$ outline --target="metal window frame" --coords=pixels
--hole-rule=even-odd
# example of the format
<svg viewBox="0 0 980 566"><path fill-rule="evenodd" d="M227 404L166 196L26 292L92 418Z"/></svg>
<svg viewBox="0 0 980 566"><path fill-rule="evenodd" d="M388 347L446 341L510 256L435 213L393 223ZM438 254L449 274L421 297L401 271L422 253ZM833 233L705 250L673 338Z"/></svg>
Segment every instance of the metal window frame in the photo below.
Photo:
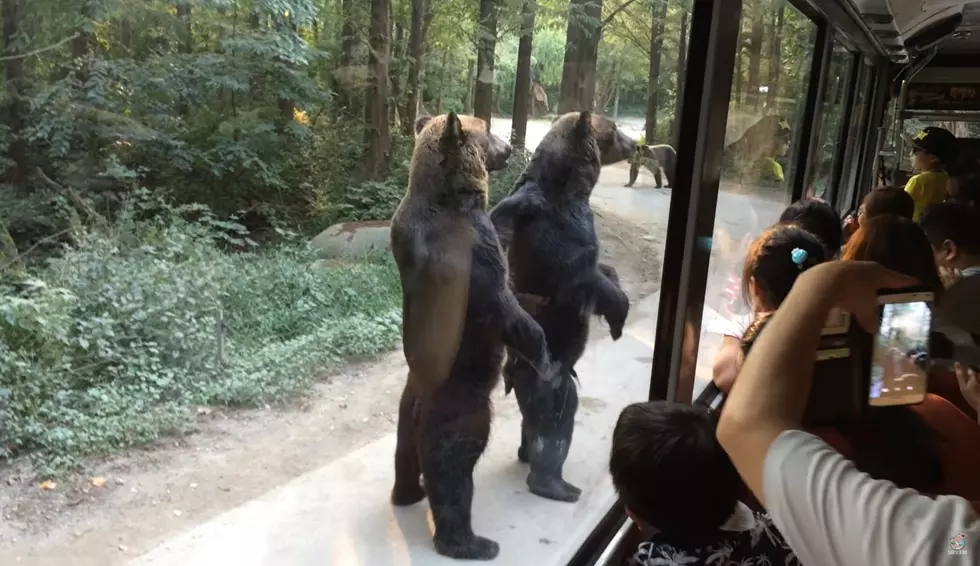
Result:
<svg viewBox="0 0 980 566"><path fill-rule="evenodd" d="M858 92L864 86L857 83L861 77L860 73L863 67L862 57L859 53L850 52L850 75L847 79L848 91L843 102L844 106L844 112L838 129L835 150L833 157L830 183L828 189L827 199L836 209L838 202L843 176L845 163L853 164L852 153L855 148L855 140L849 139L854 108Z"/></svg>
<svg viewBox="0 0 980 566"><path fill-rule="evenodd" d="M663 399L690 403L693 392L696 363L685 359L685 352L696 357L699 341L719 189L728 113L735 65L742 4L741 0L694 0L685 87L681 110L681 123L675 179L677 183L669 207L649 396L650 400Z"/></svg>
<svg viewBox="0 0 980 566"><path fill-rule="evenodd" d="M879 59L872 78L873 89L866 122L864 146L862 153L862 161L864 165L858 179L857 189L854 191L850 208L856 210L864 196L869 192L876 181L877 167L880 159L879 154L882 149L887 133L884 120L888 105L892 74L890 61L886 59Z"/></svg>
<svg viewBox="0 0 980 566"><path fill-rule="evenodd" d="M792 184L791 203L804 197L806 190L813 177L813 169L810 165L810 157L813 150L819 143L820 132L817 126L822 116L822 104L828 81L828 74L833 45L831 33L825 20L816 21L817 27L813 55L811 61L808 87L799 130L795 135L796 139L794 146L798 148L792 171Z"/></svg>
<svg viewBox="0 0 980 566"><path fill-rule="evenodd" d="M651 400L663 399L690 403L693 389L721 173L722 156L741 17L742 0L693 0L685 85L682 95L675 184L669 210L649 396ZM824 0L822 4L832 4L832 10L818 9L803 0L786 0L816 24L816 42L806 94L802 132L808 133L798 151L792 178L792 198L799 199L806 185L810 153L814 143L813 126L816 122L832 46L828 17L833 21L849 18L846 36L860 53L883 58L871 80L874 89L864 122L865 131L883 111L887 81L887 53L846 0ZM624 527L627 520L621 501L616 501L569 561L569 566L591 566L608 554L607 549ZM862 182L873 173L868 155L875 151L876 136L866 135L860 144L865 165L858 176ZM860 87L852 81L851 90Z"/></svg>

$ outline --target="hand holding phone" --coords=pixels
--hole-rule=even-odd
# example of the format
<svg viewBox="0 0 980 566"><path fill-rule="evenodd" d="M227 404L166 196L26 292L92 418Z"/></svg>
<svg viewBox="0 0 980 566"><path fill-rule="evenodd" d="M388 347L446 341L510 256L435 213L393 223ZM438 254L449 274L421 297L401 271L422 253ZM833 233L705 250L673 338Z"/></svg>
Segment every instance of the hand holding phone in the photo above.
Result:
<svg viewBox="0 0 980 566"><path fill-rule="evenodd" d="M881 292L878 297L879 309L878 331L873 344L870 375L869 406L889 406L915 404L924 401L927 392L926 385L934 293L920 288Z"/></svg>

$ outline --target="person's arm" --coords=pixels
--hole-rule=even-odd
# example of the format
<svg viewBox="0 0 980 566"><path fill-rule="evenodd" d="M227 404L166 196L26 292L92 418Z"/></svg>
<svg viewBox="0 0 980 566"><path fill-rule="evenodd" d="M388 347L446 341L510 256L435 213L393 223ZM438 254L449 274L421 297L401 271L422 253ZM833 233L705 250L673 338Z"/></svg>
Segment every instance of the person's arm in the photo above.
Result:
<svg viewBox="0 0 980 566"><path fill-rule="evenodd" d="M941 497L935 500L908 489L901 489L890 482L875 479L857 469L852 463L819 439L802 431L791 430L778 435L765 460L766 507L774 523L803 564L846 566L882 565L907 566L929 565L936 566L976 564L980 549L980 524L969 501L956 497ZM965 535L963 549L957 549L950 545L951 537Z"/></svg>
<svg viewBox="0 0 980 566"><path fill-rule="evenodd" d="M877 325L877 291L881 288L900 288L915 285L917 281L891 271L873 262L834 261L818 265L800 275L788 296L761 333L743 364L719 421L717 437L745 482L759 501L765 506L763 486L763 463L772 443L783 431L799 427L809 396L815 356L821 332L831 307L837 306L849 311L862 326L870 331Z"/></svg>
<svg viewBox="0 0 980 566"><path fill-rule="evenodd" d="M718 388L726 393L730 391L743 360L743 356L739 339L733 336L725 335L722 339L722 345L715 357L712 370L712 380Z"/></svg>

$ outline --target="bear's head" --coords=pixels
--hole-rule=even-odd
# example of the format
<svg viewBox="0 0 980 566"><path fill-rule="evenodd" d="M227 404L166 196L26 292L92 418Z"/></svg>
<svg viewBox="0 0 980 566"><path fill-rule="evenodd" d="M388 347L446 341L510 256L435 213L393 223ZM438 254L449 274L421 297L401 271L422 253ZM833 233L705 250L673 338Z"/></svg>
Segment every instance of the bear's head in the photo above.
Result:
<svg viewBox="0 0 980 566"><path fill-rule="evenodd" d="M605 166L626 160L632 157L637 148L637 141L629 137L618 128L615 122L603 116L593 115L591 121L597 143L599 148L601 165Z"/></svg>
<svg viewBox="0 0 980 566"><path fill-rule="evenodd" d="M573 124L578 123L584 128L586 121L591 124L592 134L596 141L598 147L601 165L605 166L629 159L636 151L638 142L628 136L620 130L614 121L604 116L593 114L589 112L573 112L555 117L552 122L552 128L563 124L565 131L574 131Z"/></svg>
<svg viewBox="0 0 980 566"><path fill-rule="evenodd" d="M507 142L490 132L485 121L475 117L450 113L448 114L434 117L426 116L420 117L416 120L415 127L416 138L431 123L442 124L443 131L451 115L458 123L467 143L471 143L481 148L485 158L485 163L487 171L496 171L505 168L508 160L512 153L512 148Z"/></svg>
<svg viewBox="0 0 980 566"><path fill-rule="evenodd" d="M468 195L478 195L476 201L470 204L486 206L488 172L504 168L512 151L508 144L488 131L486 124L483 120L469 116L462 116L452 113L431 117L420 117L415 124L416 140L411 163L409 191L414 194L427 196L444 200L449 196L451 201L464 200L469 203Z"/></svg>
<svg viewBox="0 0 980 566"><path fill-rule="evenodd" d="M594 115L590 112L572 112L557 117L552 123L552 127L539 144L525 173L524 178L533 178L543 189L584 195L588 195L598 180L601 167L630 157L636 149L636 142L618 130L614 122L604 117Z"/></svg>

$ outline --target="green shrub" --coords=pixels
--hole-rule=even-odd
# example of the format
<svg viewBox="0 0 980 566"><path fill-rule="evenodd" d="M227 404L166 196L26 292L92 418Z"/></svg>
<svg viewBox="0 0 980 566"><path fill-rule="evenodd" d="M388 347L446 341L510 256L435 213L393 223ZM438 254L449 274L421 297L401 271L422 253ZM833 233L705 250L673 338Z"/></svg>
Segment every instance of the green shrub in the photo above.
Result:
<svg viewBox="0 0 980 566"><path fill-rule="evenodd" d="M192 406L202 404L244 405L283 399L311 383L317 372L350 356L368 356L393 347L400 333L400 287L392 259L385 257L360 258L330 268L315 267L303 241L283 231L284 243L271 250L223 253L215 243L250 247L241 225L215 219L203 206L172 207L149 201L144 197L128 205L109 230L81 232L74 245L33 272L27 283L0 285L0 457L30 453L42 474L54 474L77 464L79 456L144 443L164 433L184 431L191 423Z"/></svg>

